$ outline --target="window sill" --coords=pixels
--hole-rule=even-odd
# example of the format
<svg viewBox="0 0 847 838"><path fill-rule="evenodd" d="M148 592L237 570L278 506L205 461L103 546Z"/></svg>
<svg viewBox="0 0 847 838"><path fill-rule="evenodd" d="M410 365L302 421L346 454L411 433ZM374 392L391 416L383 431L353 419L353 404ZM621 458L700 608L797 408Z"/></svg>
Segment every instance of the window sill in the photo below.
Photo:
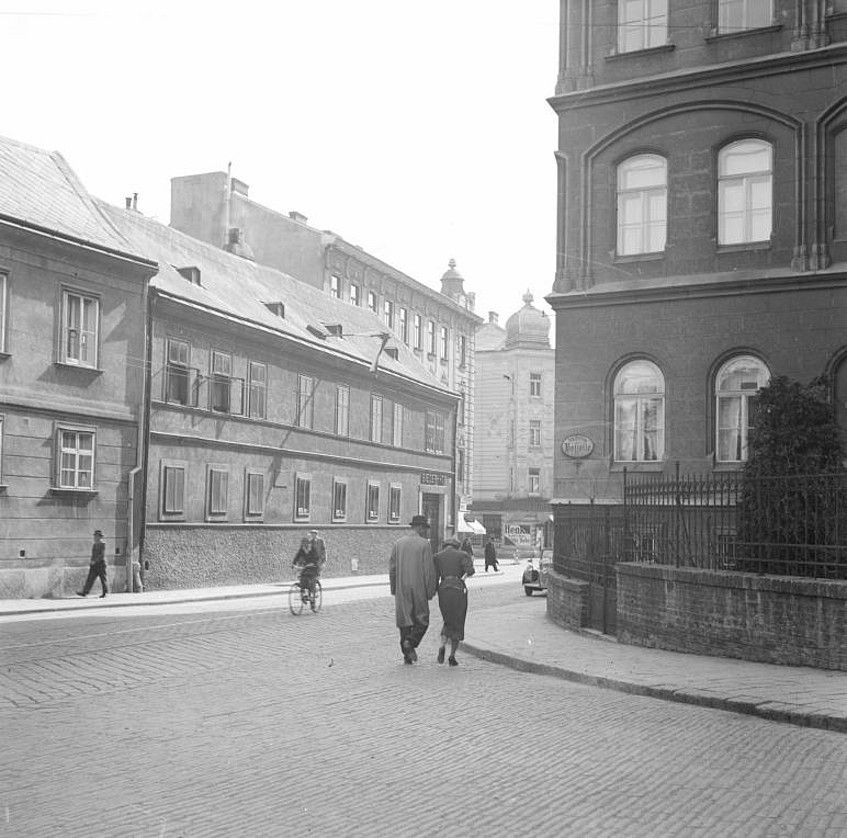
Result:
<svg viewBox="0 0 847 838"><path fill-rule="evenodd" d="M718 462L716 461L713 465L713 471L719 473L733 473L738 474L742 472L745 466L745 461Z"/></svg>
<svg viewBox="0 0 847 838"><path fill-rule="evenodd" d="M666 463L662 460L658 461L643 461L619 462L613 461L610 467L610 471L616 473L622 473L625 469L627 472L640 473L660 473L664 470Z"/></svg>
<svg viewBox="0 0 847 838"><path fill-rule="evenodd" d="M50 486L48 491L52 495L62 495L86 497L91 497L99 495L99 491L94 489L62 487Z"/></svg>
<svg viewBox="0 0 847 838"><path fill-rule="evenodd" d="M56 361L53 366L68 370L72 370L83 373L86 373L93 376L102 375L105 370L95 367L68 363L64 361Z"/></svg>
<svg viewBox="0 0 847 838"><path fill-rule="evenodd" d="M665 251L654 252L637 254L621 255L616 254L613 259L613 263L618 264L632 263L663 260L666 254Z"/></svg>
<svg viewBox="0 0 847 838"><path fill-rule="evenodd" d="M616 61L632 57L648 57L653 55L671 52L675 49L675 45L671 43L667 43L662 45L635 50L625 51L616 51L609 54L605 57L605 61Z"/></svg>
<svg viewBox="0 0 847 838"><path fill-rule="evenodd" d="M428 360L432 361L436 359L436 357L435 353L429 352L428 351L427 356L426 356Z"/></svg>
<svg viewBox="0 0 847 838"><path fill-rule="evenodd" d="M160 514L159 519L160 522L184 522L186 519L185 512L173 513L164 512Z"/></svg>
<svg viewBox="0 0 847 838"><path fill-rule="evenodd" d="M446 367L448 364L448 359L446 358L442 358L441 357L440 362L441 365Z"/></svg>
<svg viewBox="0 0 847 838"><path fill-rule="evenodd" d="M365 523L368 524L377 524L379 523L379 519L377 518L368 518Z"/></svg>
<svg viewBox="0 0 847 838"><path fill-rule="evenodd" d="M204 522L213 524L218 523L228 523L227 517L224 513L220 515L215 515L213 516L207 515Z"/></svg>
<svg viewBox="0 0 847 838"><path fill-rule="evenodd" d="M717 254L728 253L735 253L749 251L763 251L770 250L772 246L771 241L767 241L738 243L738 244L717 245Z"/></svg>
<svg viewBox="0 0 847 838"><path fill-rule="evenodd" d="M400 520L398 519L390 519L388 522L389 525L396 526L400 524Z"/></svg>
<svg viewBox="0 0 847 838"><path fill-rule="evenodd" d="M781 30L783 27L781 23L775 23L767 26L748 29L733 32L719 32L716 27L705 39L707 43L718 41L741 38L751 35L773 33Z"/></svg>

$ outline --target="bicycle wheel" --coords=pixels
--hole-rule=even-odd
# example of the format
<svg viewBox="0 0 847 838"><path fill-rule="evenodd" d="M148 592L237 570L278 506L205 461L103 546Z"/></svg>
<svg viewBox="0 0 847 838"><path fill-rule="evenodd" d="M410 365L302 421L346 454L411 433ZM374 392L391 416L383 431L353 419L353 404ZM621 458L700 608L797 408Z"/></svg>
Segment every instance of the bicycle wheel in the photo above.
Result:
<svg viewBox="0 0 847 838"><path fill-rule="evenodd" d="M301 614L305 605L300 586L298 582L293 582L290 587L288 594L289 607L292 614L296 616Z"/></svg>
<svg viewBox="0 0 847 838"><path fill-rule="evenodd" d="M317 580L315 580L314 597L313 601L310 602L313 612L316 613L320 611L322 602L322 588L321 583Z"/></svg>

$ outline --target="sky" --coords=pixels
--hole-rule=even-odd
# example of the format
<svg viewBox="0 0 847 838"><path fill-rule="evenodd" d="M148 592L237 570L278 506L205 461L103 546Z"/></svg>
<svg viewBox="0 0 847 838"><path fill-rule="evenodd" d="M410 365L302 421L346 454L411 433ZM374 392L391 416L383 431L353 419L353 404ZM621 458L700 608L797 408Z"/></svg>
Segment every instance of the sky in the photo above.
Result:
<svg viewBox="0 0 847 838"><path fill-rule="evenodd" d="M557 70L558 4L555 0L335 0L241 0L234 2L183 0L0 0L4 78L0 135L61 152L92 195L122 207L126 196L138 192L138 210L167 224L170 217L170 177L227 169L249 185L251 198L280 212L299 211L318 229L329 229L436 290L450 258L455 258L467 291L477 292L476 313L499 312L501 326L529 288L538 306L551 313L543 298L552 288L555 264L556 119L545 99L553 94Z"/></svg>

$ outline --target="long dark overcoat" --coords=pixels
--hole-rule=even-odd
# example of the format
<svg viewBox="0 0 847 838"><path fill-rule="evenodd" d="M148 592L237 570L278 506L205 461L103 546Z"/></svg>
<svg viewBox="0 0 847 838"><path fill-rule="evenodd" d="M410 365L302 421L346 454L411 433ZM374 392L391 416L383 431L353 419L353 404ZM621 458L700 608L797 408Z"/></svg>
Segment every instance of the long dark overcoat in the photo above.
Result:
<svg viewBox="0 0 847 838"><path fill-rule="evenodd" d="M389 577L391 593L395 596L396 625L400 628L415 625L429 625L429 601L436 593L436 576L430 542L416 533L412 533L399 539L393 546L389 563Z"/></svg>

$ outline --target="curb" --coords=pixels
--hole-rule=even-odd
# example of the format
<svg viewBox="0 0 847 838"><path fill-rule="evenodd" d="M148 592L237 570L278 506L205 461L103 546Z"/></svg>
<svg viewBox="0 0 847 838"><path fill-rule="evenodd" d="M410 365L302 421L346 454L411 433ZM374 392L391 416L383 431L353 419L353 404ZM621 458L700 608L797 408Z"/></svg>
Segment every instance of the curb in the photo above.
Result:
<svg viewBox="0 0 847 838"><path fill-rule="evenodd" d="M0 610L0 617L39 614L48 614L69 611L87 611L140 606L156 606L230 600L285 595L291 583L280 585L279 591L265 591L225 594L166 600L152 600L128 602L110 602L99 604L8 611ZM323 586L324 590L346 590L358 588L388 586L388 580L384 582L366 582L333 586ZM77 602L70 599L66 601Z"/></svg>
<svg viewBox="0 0 847 838"><path fill-rule="evenodd" d="M774 706L769 702L758 704L737 700L721 698L703 693L642 685L565 669L561 667L530 661L504 653L482 648L462 641L461 646L462 650L475 657L520 671L549 676L585 685L615 690L625 693L760 717L772 721L847 734L847 719L783 709Z"/></svg>

